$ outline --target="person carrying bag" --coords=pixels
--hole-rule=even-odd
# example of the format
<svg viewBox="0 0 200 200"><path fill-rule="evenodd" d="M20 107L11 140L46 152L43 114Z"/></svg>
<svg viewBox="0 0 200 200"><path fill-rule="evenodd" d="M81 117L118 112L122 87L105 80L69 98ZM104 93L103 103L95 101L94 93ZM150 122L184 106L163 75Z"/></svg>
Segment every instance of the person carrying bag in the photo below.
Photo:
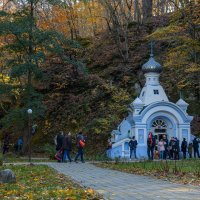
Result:
<svg viewBox="0 0 200 200"><path fill-rule="evenodd" d="M57 162L61 162L63 157L63 149L61 147L61 149L57 151L55 155L55 159L59 161Z"/></svg>
<svg viewBox="0 0 200 200"><path fill-rule="evenodd" d="M84 163L84 158L83 157L84 153L83 149L85 146L85 142L82 132L79 132L77 138L77 145L78 151L74 161L77 163L77 161L80 155L81 159L81 162Z"/></svg>

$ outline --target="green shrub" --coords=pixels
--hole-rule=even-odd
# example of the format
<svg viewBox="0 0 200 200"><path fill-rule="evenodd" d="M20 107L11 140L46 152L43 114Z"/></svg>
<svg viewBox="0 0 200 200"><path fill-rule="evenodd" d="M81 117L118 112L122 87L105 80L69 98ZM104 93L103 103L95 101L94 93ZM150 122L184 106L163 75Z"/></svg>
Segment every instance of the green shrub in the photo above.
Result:
<svg viewBox="0 0 200 200"><path fill-rule="evenodd" d="M3 156L4 155L0 154L0 166L4 165L3 164Z"/></svg>
<svg viewBox="0 0 200 200"><path fill-rule="evenodd" d="M114 163L117 164L119 164L120 160L120 157L115 157Z"/></svg>
<svg viewBox="0 0 200 200"><path fill-rule="evenodd" d="M55 146L53 146L49 144L45 144L43 148L43 149L46 155L47 153L50 159L54 159L55 153L56 153Z"/></svg>

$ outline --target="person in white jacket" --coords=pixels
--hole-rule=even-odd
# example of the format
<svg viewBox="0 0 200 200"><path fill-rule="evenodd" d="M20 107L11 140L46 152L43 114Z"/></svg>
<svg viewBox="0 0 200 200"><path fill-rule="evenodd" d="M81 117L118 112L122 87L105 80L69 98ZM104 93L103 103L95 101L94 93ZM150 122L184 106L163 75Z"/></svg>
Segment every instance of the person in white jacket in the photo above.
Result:
<svg viewBox="0 0 200 200"><path fill-rule="evenodd" d="M163 160L165 148L166 141L165 143L162 138L158 143L158 148L161 161L162 160Z"/></svg>

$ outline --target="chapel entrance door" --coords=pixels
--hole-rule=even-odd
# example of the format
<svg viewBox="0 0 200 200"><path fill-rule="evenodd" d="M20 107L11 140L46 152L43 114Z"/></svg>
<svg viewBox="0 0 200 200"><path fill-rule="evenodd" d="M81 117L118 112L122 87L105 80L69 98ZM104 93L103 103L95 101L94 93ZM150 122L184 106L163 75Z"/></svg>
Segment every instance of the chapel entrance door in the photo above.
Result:
<svg viewBox="0 0 200 200"><path fill-rule="evenodd" d="M152 125L152 129L154 129L154 136L156 140L156 145L155 150L158 151L158 142L162 139L167 139L167 125L165 121L161 119L155 119L157 120L153 121Z"/></svg>

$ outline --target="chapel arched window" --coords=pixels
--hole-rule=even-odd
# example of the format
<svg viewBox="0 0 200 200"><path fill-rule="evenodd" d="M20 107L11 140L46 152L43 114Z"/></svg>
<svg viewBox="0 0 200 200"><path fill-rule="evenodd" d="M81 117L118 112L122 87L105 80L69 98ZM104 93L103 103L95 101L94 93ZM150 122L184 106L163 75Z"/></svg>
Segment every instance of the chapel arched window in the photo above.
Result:
<svg viewBox="0 0 200 200"><path fill-rule="evenodd" d="M168 127L167 126L166 122L161 119L159 119L155 120L152 124L152 127L159 129L163 129L162 128L164 129Z"/></svg>

